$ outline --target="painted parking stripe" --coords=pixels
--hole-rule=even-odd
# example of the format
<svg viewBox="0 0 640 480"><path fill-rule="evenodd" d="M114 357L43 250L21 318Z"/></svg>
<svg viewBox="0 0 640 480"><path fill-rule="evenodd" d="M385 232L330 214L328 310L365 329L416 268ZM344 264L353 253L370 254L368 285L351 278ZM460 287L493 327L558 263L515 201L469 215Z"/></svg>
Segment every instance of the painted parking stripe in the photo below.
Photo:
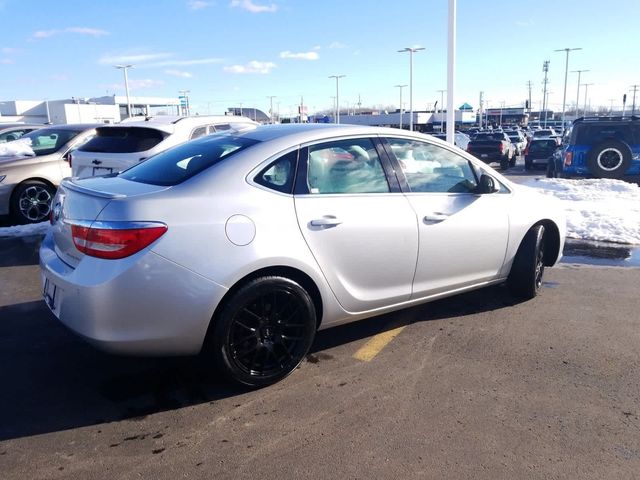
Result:
<svg viewBox="0 0 640 480"><path fill-rule="evenodd" d="M376 335L364 344L353 356L355 359L368 362L370 361L406 327L404 325L390 330L386 331Z"/></svg>

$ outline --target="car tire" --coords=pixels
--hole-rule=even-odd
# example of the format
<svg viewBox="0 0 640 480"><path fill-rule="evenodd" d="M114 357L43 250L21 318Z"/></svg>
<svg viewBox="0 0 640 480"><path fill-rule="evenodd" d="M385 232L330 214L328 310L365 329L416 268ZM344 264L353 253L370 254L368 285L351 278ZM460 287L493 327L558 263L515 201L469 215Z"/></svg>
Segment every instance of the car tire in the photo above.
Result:
<svg viewBox="0 0 640 480"><path fill-rule="evenodd" d="M13 220L19 224L25 224L42 222L47 220L51 211L52 203L56 190L54 187L44 182L36 180L28 180L17 185L12 193L10 200L10 211Z"/></svg>
<svg viewBox="0 0 640 480"><path fill-rule="evenodd" d="M513 295L521 299L526 300L532 299L538 294L542 284L542 280L544 272L544 235L545 229L543 225L534 225L527 233L524 237L516 254L507 281L508 286Z"/></svg>
<svg viewBox="0 0 640 480"><path fill-rule="evenodd" d="M553 160L549 160L547 164L546 173L546 177L549 178L557 178L557 174L556 170L555 163Z"/></svg>
<svg viewBox="0 0 640 480"><path fill-rule="evenodd" d="M627 144L621 141L612 139L599 143L592 148L587 155L587 166L592 175L601 178L617 179L622 177L630 167L631 163L631 150Z"/></svg>
<svg viewBox="0 0 640 480"><path fill-rule="evenodd" d="M525 166L524 164L525 171L528 171L533 169L533 166L531 161L527 161L525 158Z"/></svg>
<svg viewBox="0 0 640 480"><path fill-rule="evenodd" d="M502 170L506 170L509 168L510 162L508 158L504 159L503 158L500 162L500 169Z"/></svg>
<svg viewBox="0 0 640 480"><path fill-rule="evenodd" d="M316 329L316 312L312 298L300 284L288 278L277 276L267 276L254 279L239 288L226 303L214 320L212 334L209 339L211 351L218 369L232 381L253 388L258 388L270 385L289 375L303 360L312 344Z"/></svg>

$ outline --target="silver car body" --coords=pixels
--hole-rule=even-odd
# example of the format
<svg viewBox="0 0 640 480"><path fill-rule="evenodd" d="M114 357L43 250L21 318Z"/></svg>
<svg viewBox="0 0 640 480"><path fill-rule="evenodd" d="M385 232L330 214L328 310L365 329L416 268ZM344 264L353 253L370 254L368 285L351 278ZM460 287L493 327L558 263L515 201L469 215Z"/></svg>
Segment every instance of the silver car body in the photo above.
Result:
<svg viewBox="0 0 640 480"><path fill-rule="evenodd" d="M187 141L203 136L230 129L240 130L257 126L258 124L246 117L217 115L185 117L181 116L161 116L151 117L147 120L140 120L135 117L125 120L119 124L103 126L98 131L99 137L103 132L116 131L121 128L130 130L141 129L157 131L164 137L161 141L155 142L151 148L136 149L132 151L121 152L103 151L99 149L86 150L80 149L73 154L72 169L73 176L81 178L112 173L124 170L156 154Z"/></svg>
<svg viewBox="0 0 640 480"><path fill-rule="evenodd" d="M64 324L99 347L114 352L136 354L195 354L201 350L208 326L227 293L257 271L301 275L313 284L322 312L319 329L345 323L504 281L526 231L541 221L558 237L551 265L560 259L565 235L565 219L561 206L552 198L514 184L489 167L459 149L425 135L394 129L341 125L284 125L260 127L240 135L260 142L174 186L157 186L112 176L64 180L56 198L55 221L41 246L40 257L44 293L53 312ZM330 140L362 138L425 142L454 153L500 184L498 194L440 193L290 194L276 192L255 182L257 173L286 153ZM155 222L169 226L165 234L148 247L122 260L108 260L82 255L71 240L71 223L107 226L124 222Z"/></svg>
<svg viewBox="0 0 640 480"><path fill-rule="evenodd" d="M80 125L60 125L42 128L35 132L39 134L61 130L80 130L79 134L70 141L62 145L53 153L39 156L19 157L0 157L0 215L10 214L10 202L11 196L16 186L28 180L37 180L42 181L54 187L59 185L62 179L71 175L71 169L68 164L67 155L94 135L96 125L92 124Z"/></svg>

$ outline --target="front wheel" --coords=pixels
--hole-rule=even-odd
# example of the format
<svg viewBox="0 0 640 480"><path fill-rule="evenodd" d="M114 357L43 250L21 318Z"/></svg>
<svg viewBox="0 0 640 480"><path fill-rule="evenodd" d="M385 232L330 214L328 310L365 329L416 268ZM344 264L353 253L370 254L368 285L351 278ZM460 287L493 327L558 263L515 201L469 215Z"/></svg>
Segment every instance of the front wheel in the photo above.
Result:
<svg viewBox="0 0 640 480"><path fill-rule="evenodd" d="M56 191L55 188L43 182L35 180L27 180L16 187L13 192L11 197L10 204L11 215L17 223L24 224L41 222L47 220L51 211L52 201Z"/></svg>
<svg viewBox="0 0 640 480"><path fill-rule="evenodd" d="M210 340L213 354L218 368L230 379L243 385L255 388L262 387L275 383L290 374L300 363L307 353L312 344L316 329L316 314L312 298L303 287L291 279L275 276L255 278L240 288L231 298L214 321L213 335Z"/></svg>
<svg viewBox="0 0 640 480"><path fill-rule="evenodd" d="M532 299L538 294L541 287L545 267L544 262L544 237L545 229L543 225L536 225L530 229L524 237L514 259L508 279L507 283L512 293L519 298L526 300Z"/></svg>

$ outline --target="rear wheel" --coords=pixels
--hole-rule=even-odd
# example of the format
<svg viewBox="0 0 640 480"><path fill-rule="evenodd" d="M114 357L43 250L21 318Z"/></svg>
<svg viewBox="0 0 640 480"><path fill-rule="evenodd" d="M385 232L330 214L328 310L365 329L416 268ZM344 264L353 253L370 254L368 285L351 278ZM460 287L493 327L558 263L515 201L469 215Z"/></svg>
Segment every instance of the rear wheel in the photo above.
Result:
<svg viewBox="0 0 640 480"><path fill-rule="evenodd" d="M545 229L543 225L536 225L529 230L525 236L517 252L508 278L507 283L512 293L516 296L526 300L534 298L539 292L542 285L542 281L545 267L544 262L544 235Z"/></svg>
<svg viewBox="0 0 640 480"><path fill-rule="evenodd" d="M36 180L27 180L16 187L11 195L10 206L11 214L15 222L22 224L35 223L47 220L51 210L52 202L56 189L46 183Z"/></svg>
<svg viewBox="0 0 640 480"><path fill-rule="evenodd" d="M629 168L631 164L631 150L627 144L618 140L607 140L593 147L589 152L587 156L587 165L591 173L595 176L602 178L613 178L611 179L621 178Z"/></svg>
<svg viewBox="0 0 640 480"><path fill-rule="evenodd" d="M509 167L510 162L508 158L507 158L500 160L500 169L503 170L507 170Z"/></svg>
<svg viewBox="0 0 640 480"><path fill-rule="evenodd" d="M304 288L292 280L283 277L270 276L254 279L239 289L223 308L215 320L211 345L217 366L228 377L235 382L255 388L270 385L289 375L300 363L307 353L312 344L316 328L316 314L312 299Z"/></svg>

